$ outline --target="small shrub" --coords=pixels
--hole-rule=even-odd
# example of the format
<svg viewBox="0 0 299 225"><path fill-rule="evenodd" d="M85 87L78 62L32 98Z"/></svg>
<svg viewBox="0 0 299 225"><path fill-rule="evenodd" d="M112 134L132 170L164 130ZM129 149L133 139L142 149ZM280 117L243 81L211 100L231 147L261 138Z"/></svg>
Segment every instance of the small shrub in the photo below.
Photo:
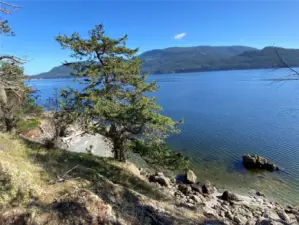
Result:
<svg viewBox="0 0 299 225"><path fill-rule="evenodd" d="M35 119L29 119L25 121L19 121L17 124L17 130L19 133L23 133L34 129L38 127L40 125L40 121Z"/></svg>
<svg viewBox="0 0 299 225"><path fill-rule="evenodd" d="M179 169L185 169L188 167L189 163L189 158L178 152L173 151L172 149L168 147L168 145L163 142L157 142L147 143L143 141L139 140L135 141L132 147L134 152L140 154L150 165L161 167L172 170Z"/></svg>

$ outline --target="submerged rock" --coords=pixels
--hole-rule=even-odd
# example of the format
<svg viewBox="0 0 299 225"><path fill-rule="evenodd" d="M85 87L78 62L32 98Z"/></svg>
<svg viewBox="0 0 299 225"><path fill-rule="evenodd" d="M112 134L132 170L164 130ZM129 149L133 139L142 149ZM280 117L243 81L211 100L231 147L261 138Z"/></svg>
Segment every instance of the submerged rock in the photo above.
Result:
<svg viewBox="0 0 299 225"><path fill-rule="evenodd" d="M270 171L279 170L280 168L276 165L270 162L266 159L265 158L258 155L253 155L247 154L243 156L243 164L245 168L252 169L262 169Z"/></svg>

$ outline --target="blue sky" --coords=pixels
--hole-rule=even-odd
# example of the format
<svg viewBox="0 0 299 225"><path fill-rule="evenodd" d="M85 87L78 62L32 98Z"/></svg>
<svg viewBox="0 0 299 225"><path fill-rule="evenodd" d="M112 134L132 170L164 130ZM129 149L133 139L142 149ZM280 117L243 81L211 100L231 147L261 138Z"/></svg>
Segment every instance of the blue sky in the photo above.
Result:
<svg viewBox="0 0 299 225"><path fill-rule="evenodd" d="M215 45L246 45L261 48L269 45L273 45L291 48L299 48L299 1L293 0L276 1L272 0L241 0L237 1L215 0L206 1L170 0L159 1L155 0L149 1L141 0L137 1L115 0L106 1L102 0L17 0L13 1L7 0L8 2L24 6L13 14L8 16L2 16L3 19L8 19L16 34L16 37L0 37L2 53L14 54L26 58L30 61L24 65L26 73L31 75L47 71L68 59L68 52L62 50L53 38L59 34L70 34L75 31L84 35L96 24L103 23L107 34L112 37L119 37L126 33L130 36L127 43L129 47L139 47L141 52L153 49L178 46Z"/></svg>

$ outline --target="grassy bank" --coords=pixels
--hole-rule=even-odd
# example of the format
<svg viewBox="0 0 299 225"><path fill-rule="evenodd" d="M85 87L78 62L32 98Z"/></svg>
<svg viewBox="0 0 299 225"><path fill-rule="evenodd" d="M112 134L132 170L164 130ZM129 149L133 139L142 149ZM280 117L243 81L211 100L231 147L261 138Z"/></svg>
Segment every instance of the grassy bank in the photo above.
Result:
<svg viewBox="0 0 299 225"><path fill-rule="evenodd" d="M147 224L153 224L153 221L158 221L162 218L166 221L183 221L200 223L204 218L201 213L191 211L187 209L177 208L174 201L156 185L151 184L141 176L139 171L133 164L117 162L111 159L98 157L89 154L68 152L55 149L45 149L35 144L26 144L15 137L11 135L0 133L0 173L1 177L0 204L0 223L11 224L16 220L25 221L29 224L51 224L73 224L77 221L84 221L79 224L89 224L91 216L85 218L85 215L93 215L99 207L92 205L94 201L78 199L82 195L95 199L98 204L111 206L109 222L103 224ZM86 212L82 213L82 207ZM165 224L176 224L170 222ZM78 213L79 207L81 211Z"/></svg>

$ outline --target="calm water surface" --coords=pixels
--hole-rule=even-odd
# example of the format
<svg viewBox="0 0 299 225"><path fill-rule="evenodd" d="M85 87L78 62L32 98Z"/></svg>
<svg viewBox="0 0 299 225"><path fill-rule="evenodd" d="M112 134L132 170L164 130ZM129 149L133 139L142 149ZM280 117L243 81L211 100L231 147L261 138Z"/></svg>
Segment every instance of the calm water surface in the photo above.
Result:
<svg viewBox="0 0 299 225"><path fill-rule="evenodd" d="M159 103L163 106L165 115L171 116L175 120L184 119L184 123L181 127L182 132L169 138L168 142L175 149L191 157L192 165L200 180L209 180L220 187L237 189L240 193L256 190L265 192L269 197L273 197L287 203L299 204L299 81L278 82L268 81L269 78L280 78L290 73L286 70L273 71L269 70L249 70L245 71L226 71L184 74L151 75L148 80L156 80L161 87L156 94ZM244 170L241 163L242 154L247 153L259 153L284 168L284 171L276 173L255 173ZM37 80L28 82L40 90L41 97L38 103L43 104L47 98L51 97L55 88L60 89L69 86L80 89L80 85L74 83L69 79L52 80Z"/></svg>

